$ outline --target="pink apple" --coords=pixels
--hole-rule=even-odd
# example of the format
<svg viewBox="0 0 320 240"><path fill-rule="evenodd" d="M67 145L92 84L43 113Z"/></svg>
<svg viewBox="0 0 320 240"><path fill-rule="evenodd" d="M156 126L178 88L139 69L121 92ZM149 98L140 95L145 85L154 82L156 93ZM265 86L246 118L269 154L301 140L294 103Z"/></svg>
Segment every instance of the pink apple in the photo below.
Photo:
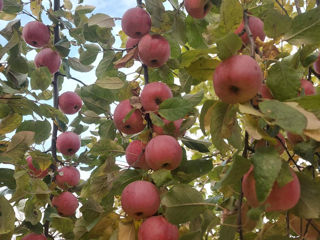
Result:
<svg viewBox="0 0 320 240"><path fill-rule="evenodd" d="M157 133L159 135L170 135L177 138L178 137L184 135L184 133L181 133L180 130L181 125L183 121L183 119L181 119L174 121L169 121L165 119L163 119L164 125L164 127L156 126L158 125L153 124L153 132Z"/></svg>
<svg viewBox="0 0 320 240"><path fill-rule="evenodd" d="M0 11L2 11L3 7L3 0L0 0Z"/></svg>
<svg viewBox="0 0 320 240"><path fill-rule="evenodd" d="M194 18L201 19L205 17L212 7L213 6L210 0L184 0L184 3L187 13Z"/></svg>
<svg viewBox="0 0 320 240"><path fill-rule="evenodd" d="M174 137L167 135L159 135L150 140L145 150L145 155L146 161L150 168L154 170L157 170L162 168L170 170L174 170L180 165L182 158L182 150L178 142Z"/></svg>
<svg viewBox="0 0 320 240"><path fill-rule="evenodd" d="M129 37L126 44L126 49L128 49L137 48L134 50L136 50L135 52L134 59L139 60L138 52L137 47L138 49L138 44L140 40L141 39L137 39L131 38Z"/></svg>
<svg viewBox="0 0 320 240"><path fill-rule="evenodd" d="M272 96L270 89L265 85L267 84L262 84L261 91L260 89L260 93L262 97L262 98L269 99L273 99L273 94Z"/></svg>
<svg viewBox="0 0 320 240"><path fill-rule="evenodd" d="M305 79L301 79L301 89L305 90L304 91L304 95L314 95L316 92L315 88L311 81L309 81Z"/></svg>
<svg viewBox="0 0 320 240"><path fill-rule="evenodd" d="M27 23L23 29L22 34L22 36L25 41L25 42L34 47L40 48L45 46L48 45L50 38L50 32L48 27L41 22L37 21L34 21Z"/></svg>
<svg viewBox="0 0 320 240"><path fill-rule="evenodd" d="M72 193L68 192L64 192L57 196L54 196L52 200L52 205L57 208L58 213L64 216L69 217L67 216L72 216L74 215L79 204L78 200Z"/></svg>
<svg viewBox="0 0 320 240"><path fill-rule="evenodd" d="M49 48L44 48L37 54L34 60L36 67L42 67L46 66L52 74L58 71L60 67L61 62L61 58L59 54L55 51Z"/></svg>
<svg viewBox="0 0 320 240"><path fill-rule="evenodd" d="M70 91L68 91L59 96L59 107L62 112L66 114L72 114L76 113L81 109L82 105L82 101L80 97L75 93Z"/></svg>
<svg viewBox="0 0 320 240"><path fill-rule="evenodd" d="M141 225L139 229L138 236L138 240L178 240L179 238L179 232L178 227L170 223L162 216L154 216L145 220Z"/></svg>
<svg viewBox="0 0 320 240"><path fill-rule="evenodd" d="M65 155L70 156L76 153L79 149L81 145L81 141L79 136L76 134L72 132L64 132L58 136L56 144L58 152L59 151Z"/></svg>
<svg viewBox="0 0 320 240"><path fill-rule="evenodd" d="M277 142L278 143L274 144L274 146L280 155L284 152L285 149L284 148L282 144L282 143L285 144L286 142L284 136L280 133L276 136L279 137L281 139L281 143L277 138ZM255 148L264 147L268 145L270 145L272 144L263 139L259 140L258 140L255 145Z"/></svg>
<svg viewBox="0 0 320 240"><path fill-rule="evenodd" d="M121 101L116 108L114 112L114 122L117 129L124 133L129 134L134 134L140 132L145 128L145 124L142 115L141 111L137 109L130 115L129 119L127 119L124 123L124 120L129 113L134 109L131 105L129 100L127 99L128 100Z"/></svg>
<svg viewBox="0 0 320 240"><path fill-rule="evenodd" d="M131 167L145 169L149 169L149 167L146 162L145 159L145 150L146 144L139 140L135 140L131 142L126 149L126 154L125 152L127 162Z"/></svg>
<svg viewBox="0 0 320 240"><path fill-rule="evenodd" d="M65 166L58 170L57 174L55 178L55 181L58 186L63 189L67 189L70 187L74 187L78 185L80 180L80 173L75 167L71 166Z"/></svg>
<svg viewBox="0 0 320 240"><path fill-rule="evenodd" d="M32 162L32 157L30 156L29 155L26 159L28 166L30 175L37 178L44 178L48 173L48 169L44 170L39 169L35 168Z"/></svg>
<svg viewBox="0 0 320 240"><path fill-rule="evenodd" d="M290 169L293 179L292 181L281 187L275 182L269 195L264 203L259 203L257 199L256 193L256 189L253 168L252 166L250 169L244 176L242 184L243 193L246 198L249 205L253 207L257 207L261 205L266 205L266 212L275 211L285 211L294 207L298 202L300 198L300 184L298 179L294 171Z"/></svg>
<svg viewBox="0 0 320 240"><path fill-rule="evenodd" d="M47 240L47 238L42 234L31 233L27 235L22 238L21 240Z"/></svg>
<svg viewBox="0 0 320 240"><path fill-rule="evenodd" d="M143 9L139 7L135 7L130 9L125 12L122 18L122 29L126 34L127 35L132 38L140 38L142 37L150 31L151 27L151 19L149 14Z"/></svg>
<svg viewBox="0 0 320 240"><path fill-rule="evenodd" d="M262 83L263 78L263 74L258 63L254 59L249 56L245 55L235 55L224 61L219 64L214 73L213 82L216 95L220 98L222 102L229 103L229 104L242 103L249 101L251 99L260 91Z"/></svg>
<svg viewBox="0 0 320 240"><path fill-rule="evenodd" d="M156 213L160 205L160 197L158 189L151 183L147 181L135 181L126 186L123 191L121 197L121 204L124 211L131 217L136 219L140 219L152 216Z"/></svg>
<svg viewBox="0 0 320 240"><path fill-rule="evenodd" d="M153 67L154 68L160 67L165 64L168 60L170 56L171 52L169 42L163 37L162 36L157 34L154 35L146 34L140 41L138 45L138 51L139 57L142 62L149 67Z"/></svg>
<svg viewBox="0 0 320 240"><path fill-rule="evenodd" d="M264 23L258 18L254 16L250 16L249 19L249 27L253 36L253 39L256 40L258 36L262 42L265 38L264 27ZM248 44L249 42L248 34L246 33L244 33L241 37L242 40L244 44ZM236 30L235 32L236 34L240 34L244 29L244 23L242 20L242 22Z"/></svg>
<svg viewBox="0 0 320 240"><path fill-rule="evenodd" d="M147 84L142 91L140 97L141 103L145 111L156 111L159 109L159 105L165 100L172 97L173 96L171 90L165 83L159 82L153 82L148 84Z"/></svg>
<svg viewBox="0 0 320 240"><path fill-rule="evenodd" d="M313 64L314 71L319 74L320 74L320 54L319 54L317 59Z"/></svg>

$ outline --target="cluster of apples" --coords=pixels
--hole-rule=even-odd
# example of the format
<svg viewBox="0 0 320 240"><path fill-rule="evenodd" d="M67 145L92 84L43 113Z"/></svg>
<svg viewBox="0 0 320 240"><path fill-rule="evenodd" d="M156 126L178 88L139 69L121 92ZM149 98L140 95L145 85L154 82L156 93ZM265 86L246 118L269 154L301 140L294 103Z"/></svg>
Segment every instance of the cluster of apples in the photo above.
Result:
<svg viewBox="0 0 320 240"><path fill-rule="evenodd" d="M170 46L167 40L162 36L158 34L149 34L151 27L151 17L144 9L139 7L135 7L130 9L125 12L122 18L122 29L127 36L129 36L126 46L127 49L132 49L138 46L138 50L133 57L137 60L141 60L143 64L149 67L160 67L165 64L168 60L170 56Z"/></svg>

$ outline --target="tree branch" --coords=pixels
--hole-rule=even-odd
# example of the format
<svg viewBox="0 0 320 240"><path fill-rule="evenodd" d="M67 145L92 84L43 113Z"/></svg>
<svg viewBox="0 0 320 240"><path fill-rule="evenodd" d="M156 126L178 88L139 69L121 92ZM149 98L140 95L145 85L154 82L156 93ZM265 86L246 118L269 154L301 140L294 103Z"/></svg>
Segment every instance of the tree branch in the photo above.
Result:
<svg viewBox="0 0 320 240"><path fill-rule="evenodd" d="M299 0L295 0L294 2L295 2L296 9L298 14L301 14L302 13L301 10L299 2Z"/></svg>
<svg viewBox="0 0 320 240"><path fill-rule="evenodd" d="M249 26L249 16L247 10L245 10L244 13L243 17L244 23L244 27L246 32L249 39L250 45L250 54L252 58L255 58L255 44L251 30Z"/></svg>
<svg viewBox="0 0 320 240"><path fill-rule="evenodd" d="M276 2L284 12L288 17L289 15L287 11L284 7L279 1L280 0L275 0Z"/></svg>
<svg viewBox="0 0 320 240"><path fill-rule="evenodd" d="M61 74L59 71L58 73L59 75L65 77L69 79L71 79L80 83L85 86L89 86L80 80L71 76L69 78L67 75Z"/></svg>

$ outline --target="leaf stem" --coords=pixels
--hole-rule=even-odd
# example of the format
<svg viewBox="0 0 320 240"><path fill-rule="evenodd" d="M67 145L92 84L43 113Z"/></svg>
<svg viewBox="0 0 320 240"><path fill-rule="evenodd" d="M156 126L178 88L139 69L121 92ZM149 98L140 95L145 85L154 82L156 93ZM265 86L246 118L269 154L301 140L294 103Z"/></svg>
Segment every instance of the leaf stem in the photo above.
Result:
<svg viewBox="0 0 320 240"><path fill-rule="evenodd" d="M275 0L276 2L284 12L288 17L289 15L287 11L283 5L278 1L280 0Z"/></svg>

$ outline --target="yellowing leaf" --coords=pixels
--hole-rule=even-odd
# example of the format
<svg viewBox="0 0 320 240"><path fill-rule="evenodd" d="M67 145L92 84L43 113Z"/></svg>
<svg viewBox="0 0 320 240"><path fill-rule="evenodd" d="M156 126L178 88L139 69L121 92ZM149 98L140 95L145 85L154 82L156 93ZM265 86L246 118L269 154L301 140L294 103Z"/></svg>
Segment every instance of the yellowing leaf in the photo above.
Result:
<svg viewBox="0 0 320 240"><path fill-rule="evenodd" d="M13 131L20 125L22 121L22 117L21 115L17 113L14 113L9 115L0 122L0 135L5 135L3 134L9 133Z"/></svg>
<svg viewBox="0 0 320 240"><path fill-rule="evenodd" d="M36 16L38 18L40 17L41 7L42 0L31 0L30 5L30 9L34 16Z"/></svg>
<svg viewBox="0 0 320 240"><path fill-rule="evenodd" d="M129 223L125 223L119 222L119 229L118 236L118 240L135 240L135 227L133 222Z"/></svg>

